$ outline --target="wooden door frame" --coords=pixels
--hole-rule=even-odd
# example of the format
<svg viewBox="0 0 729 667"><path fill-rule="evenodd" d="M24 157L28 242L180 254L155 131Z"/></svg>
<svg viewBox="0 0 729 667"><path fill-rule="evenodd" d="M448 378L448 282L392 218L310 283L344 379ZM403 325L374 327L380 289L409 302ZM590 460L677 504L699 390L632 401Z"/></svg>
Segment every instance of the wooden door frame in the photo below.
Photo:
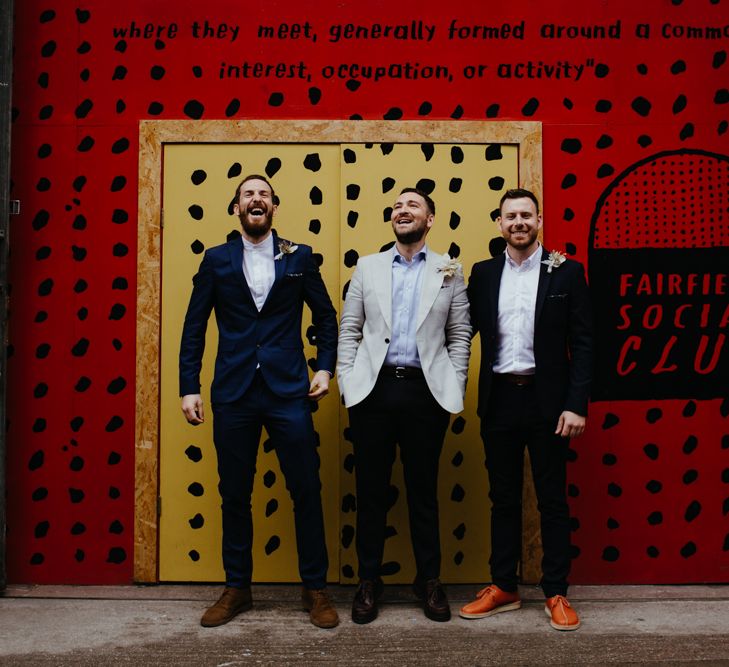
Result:
<svg viewBox="0 0 729 667"><path fill-rule="evenodd" d="M161 317L161 230L163 146L168 143L296 143L313 144L390 143L519 144L519 183L533 191L542 201L542 123L528 121L358 121L336 120L220 120L208 121L174 120L163 121L145 120L139 124L139 162L136 349L135 495L134 548L134 581L150 583L158 581L158 554L159 436ZM522 573L531 570L536 551L526 546L527 562L522 564ZM524 531L532 536L535 531Z"/></svg>

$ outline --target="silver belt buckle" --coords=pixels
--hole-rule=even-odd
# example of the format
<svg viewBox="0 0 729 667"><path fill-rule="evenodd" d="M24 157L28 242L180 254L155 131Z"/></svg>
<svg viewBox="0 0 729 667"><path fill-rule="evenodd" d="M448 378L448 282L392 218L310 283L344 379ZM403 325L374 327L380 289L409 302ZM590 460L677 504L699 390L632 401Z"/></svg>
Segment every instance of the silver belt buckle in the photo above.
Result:
<svg viewBox="0 0 729 667"><path fill-rule="evenodd" d="M395 367L395 378L400 379L404 379L405 377L405 371L406 371L405 367Z"/></svg>

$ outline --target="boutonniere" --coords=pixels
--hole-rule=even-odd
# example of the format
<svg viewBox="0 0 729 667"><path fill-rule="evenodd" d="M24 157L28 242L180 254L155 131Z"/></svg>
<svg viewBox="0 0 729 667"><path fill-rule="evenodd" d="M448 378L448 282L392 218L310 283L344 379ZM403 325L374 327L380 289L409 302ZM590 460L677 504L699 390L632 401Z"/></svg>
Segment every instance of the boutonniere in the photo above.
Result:
<svg viewBox="0 0 729 667"><path fill-rule="evenodd" d="M298 245L293 245L290 241L284 240L279 240L278 247L280 252L274 256L274 260L278 260L282 259L285 255L289 255L294 253L298 249Z"/></svg>
<svg viewBox="0 0 729 667"><path fill-rule="evenodd" d="M547 272L550 273L552 272L553 268L558 268L561 264L565 262L566 256L558 251L551 251L547 259L542 261L541 263L547 265Z"/></svg>
<svg viewBox="0 0 729 667"><path fill-rule="evenodd" d="M453 258L446 254L444 257L444 262L438 266L437 271L443 274L446 278L462 273L462 264L457 259Z"/></svg>

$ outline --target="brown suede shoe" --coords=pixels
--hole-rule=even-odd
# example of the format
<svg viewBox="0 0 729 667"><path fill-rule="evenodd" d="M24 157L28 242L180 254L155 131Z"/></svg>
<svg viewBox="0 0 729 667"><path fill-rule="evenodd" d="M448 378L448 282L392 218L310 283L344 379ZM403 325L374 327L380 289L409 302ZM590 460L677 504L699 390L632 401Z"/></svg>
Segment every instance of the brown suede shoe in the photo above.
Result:
<svg viewBox="0 0 729 667"><path fill-rule="evenodd" d="M302 602L305 610L309 612L311 622L316 626L322 628L335 628L339 623L339 618L336 610L329 599L325 589L315 590L302 588Z"/></svg>
<svg viewBox="0 0 729 667"><path fill-rule="evenodd" d="M240 613L252 609L252 598L250 588L242 588L226 587L217 602L206 610L201 619L201 625L205 627L213 627L222 625L227 623Z"/></svg>

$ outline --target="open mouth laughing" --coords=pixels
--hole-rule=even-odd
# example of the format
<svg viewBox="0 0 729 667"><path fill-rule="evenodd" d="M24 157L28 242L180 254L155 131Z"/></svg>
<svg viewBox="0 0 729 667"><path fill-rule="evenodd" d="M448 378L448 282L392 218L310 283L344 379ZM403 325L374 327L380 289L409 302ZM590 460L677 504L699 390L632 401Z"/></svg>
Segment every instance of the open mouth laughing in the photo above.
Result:
<svg viewBox="0 0 729 667"><path fill-rule="evenodd" d="M262 220L265 218L267 211L264 205L256 204L251 204L247 210L248 216L251 221L257 221Z"/></svg>

